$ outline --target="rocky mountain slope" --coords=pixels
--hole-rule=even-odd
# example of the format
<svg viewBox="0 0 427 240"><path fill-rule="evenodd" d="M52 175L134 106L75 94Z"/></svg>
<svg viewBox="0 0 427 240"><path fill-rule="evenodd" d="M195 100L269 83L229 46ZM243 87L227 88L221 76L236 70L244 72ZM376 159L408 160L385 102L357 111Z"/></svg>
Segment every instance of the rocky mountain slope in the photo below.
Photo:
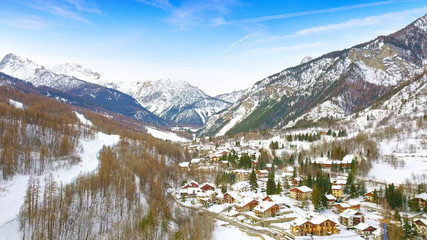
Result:
<svg viewBox="0 0 427 240"><path fill-rule="evenodd" d="M215 96L215 98L221 99L221 100L229 102L233 104L237 102L241 97L247 93L247 89L243 89L245 90L236 91L232 91L234 92L222 94Z"/></svg>
<svg viewBox="0 0 427 240"><path fill-rule="evenodd" d="M158 116L168 121L174 121L183 124L203 126L212 115L228 108L231 104L230 102L213 97L208 95L196 87L191 85L187 82L182 80L168 79L140 82L128 82L104 83L103 85L122 91L132 96L143 106Z"/></svg>
<svg viewBox="0 0 427 240"><path fill-rule="evenodd" d="M20 89L28 88L33 90L40 94L56 98L62 101L73 105L86 107L98 111L109 111L133 118L146 123L163 126L168 125L168 122L158 117L137 103L135 99L128 95L119 91L81 80L73 76L64 75L67 71L71 71L71 68L77 65L64 65L50 69L41 65L39 65L27 59L23 59L13 54L7 54L0 63L0 72L5 73L1 77L2 84L16 85ZM96 72L92 75L96 77ZM24 81L30 84L26 84L22 81ZM84 68L79 67L80 70Z"/></svg>
<svg viewBox="0 0 427 240"><path fill-rule="evenodd" d="M381 36L371 41L340 51L332 52L315 59L303 61L300 65L283 70L258 82L249 89L247 94L227 110L212 117L201 132L200 135L222 135L227 133L231 134L253 130L311 125L324 119L342 119L371 106L382 98L390 98L403 85L423 75L427 60L427 14L401 30L388 36Z"/></svg>

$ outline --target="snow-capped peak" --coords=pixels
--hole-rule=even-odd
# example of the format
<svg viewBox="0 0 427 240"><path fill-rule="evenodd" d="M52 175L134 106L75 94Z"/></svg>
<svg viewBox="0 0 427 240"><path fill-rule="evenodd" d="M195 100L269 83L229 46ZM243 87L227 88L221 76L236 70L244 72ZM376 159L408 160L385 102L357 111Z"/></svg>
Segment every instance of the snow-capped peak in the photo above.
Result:
<svg viewBox="0 0 427 240"><path fill-rule="evenodd" d="M78 64L72 63L66 63L58 65L57 65L49 69L53 72L57 74L67 75L68 76L72 76L78 79L94 83L99 83L101 79L102 75L99 73L85 68Z"/></svg>
<svg viewBox="0 0 427 240"><path fill-rule="evenodd" d="M300 64L303 64L308 62L312 60L313 58L309 56L307 56L303 58Z"/></svg>
<svg viewBox="0 0 427 240"><path fill-rule="evenodd" d="M424 16L420 18L415 21L414 25L420 29L425 32L427 32L427 14L425 15Z"/></svg>

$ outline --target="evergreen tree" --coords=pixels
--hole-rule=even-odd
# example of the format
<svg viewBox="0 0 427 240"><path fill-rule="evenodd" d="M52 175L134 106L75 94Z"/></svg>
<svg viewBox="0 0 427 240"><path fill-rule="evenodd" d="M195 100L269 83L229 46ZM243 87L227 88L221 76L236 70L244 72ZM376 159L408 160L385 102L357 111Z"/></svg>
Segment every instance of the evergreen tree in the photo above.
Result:
<svg viewBox="0 0 427 240"><path fill-rule="evenodd" d="M250 182L251 190L254 191L258 188L258 186L256 174L255 169L253 168L251 173L250 176Z"/></svg>
<svg viewBox="0 0 427 240"><path fill-rule="evenodd" d="M282 191L282 187L280 181L278 181L276 187L276 194L280 194Z"/></svg>
<svg viewBox="0 0 427 240"><path fill-rule="evenodd" d="M267 187L266 191L267 195L272 195L276 193L276 186L274 178L275 178L274 173L274 171L271 171L269 174L267 182Z"/></svg>

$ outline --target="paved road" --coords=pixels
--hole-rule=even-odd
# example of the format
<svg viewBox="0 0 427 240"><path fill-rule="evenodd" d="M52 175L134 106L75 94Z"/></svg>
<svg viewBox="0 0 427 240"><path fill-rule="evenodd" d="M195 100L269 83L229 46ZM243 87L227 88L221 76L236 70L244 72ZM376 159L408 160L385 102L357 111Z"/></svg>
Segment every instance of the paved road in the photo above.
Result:
<svg viewBox="0 0 427 240"><path fill-rule="evenodd" d="M249 232L255 235L256 235L262 239L264 239L263 234L278 240L292 240L293 238L278 230L266 228L261 229L248 225L242 223L234 219L231 219L220 214L208 211L206 209L187 206L183 204L177 199L175 194L171 194L173 195L172 197L180 206L184 207L200 212L202 212L207 215L213 218L226 222L231 225L235 226L244 231Z"/></svg>

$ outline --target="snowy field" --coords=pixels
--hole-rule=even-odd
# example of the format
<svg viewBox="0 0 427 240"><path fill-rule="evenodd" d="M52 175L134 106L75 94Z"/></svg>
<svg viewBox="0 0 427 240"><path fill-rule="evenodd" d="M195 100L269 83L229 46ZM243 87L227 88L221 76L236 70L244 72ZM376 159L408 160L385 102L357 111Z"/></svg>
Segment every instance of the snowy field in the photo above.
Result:
<svg viewBox="0 0 427 240"><path fill-rule="evenodd" d="M24 198L28 180L30 176L28 175L16 175L12 180L0 183L0 238L5 239L19 239L17 215L19 214L19 209L24 202ZM72 182L79 174L95 171L97 169L99 162L97 157L98 153L104 145L109 146L117 144L121 137L117 135L107 135L100 132L96 134L94 139L81 139L80 142L81 151L79 154L81 159L80 163L69 168L57 170L38 177L40 180L41 187L43 190L44 184L43 179L51 174L52 174L57 182L65 184Z"/></svg>
<svg viewBox="0 0 427 240"><path fill-rule="evenodd" d="M262 238L257 237L253 237L239 230L237 227L228 225L226 222L222 221L217 221L215 224L215 229L213 235L213 239L216 240L223 240L227 239L240 240L259 240Z"/></svg>
<svg viewBox="0 0 427 240"><path fill-rule="evenodd" d="M368 174L368 178L371 179L383 182L399 184L404 182L408 178L411 182L415 179L418 181L423 181L427 180L427 149L423 147L422 139L409 138L402 141L392 140L394 141L381 142L379 145L383 158L378 163L374 163L372 168ZM390 157L394 157L396 164L394 166L385 160Z"/></svg>
<svg viewBox="0 0 427 240"><path fill-rule="evenodd" d="M188 142L188 140L175 134L176 133L162 131L151 127L146 127L147 132L154 137L160 139L164 140L168 140L176 142Z"/></svg>

